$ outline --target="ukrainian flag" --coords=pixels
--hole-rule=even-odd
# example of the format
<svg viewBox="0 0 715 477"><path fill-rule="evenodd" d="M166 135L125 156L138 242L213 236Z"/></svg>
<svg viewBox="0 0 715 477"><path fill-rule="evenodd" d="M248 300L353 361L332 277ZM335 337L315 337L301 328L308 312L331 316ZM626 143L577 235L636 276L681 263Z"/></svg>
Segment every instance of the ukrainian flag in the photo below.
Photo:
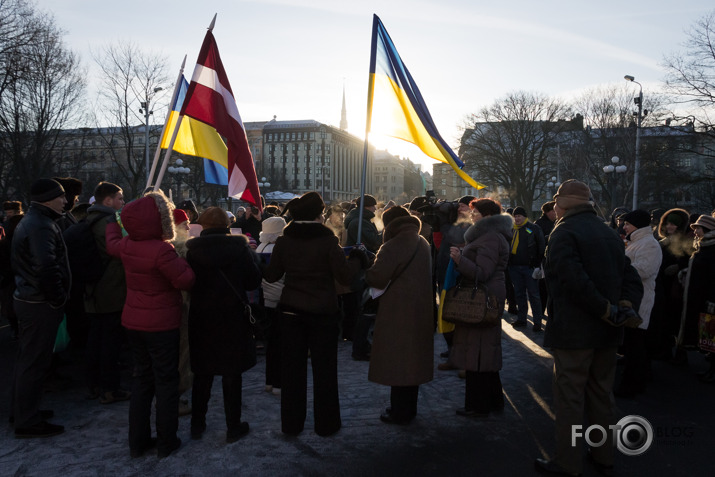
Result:
<svg viewBox="0 0 715 477"><path fill-rule="evenodd" d="M173 150L182 154L204 158L204 173L206 182L221 185L228 185L227 146L215 129L208 125L186 116L182 120L174 145ZM161 149L168 148L189 84L182 74L180 86L161 141Z"/></svg>
<svg viewBox="0 0 715 477"><path fill-rule="evenodd" d="M368 99L367 132L374 131L415 144L429 157L450 165L459 176L474 188L481 189L487 187L477 182L462 170L464 164L440 136L418 88L399 55L390 37L378 16L374 14L370 68L370 77Z"/></svg>

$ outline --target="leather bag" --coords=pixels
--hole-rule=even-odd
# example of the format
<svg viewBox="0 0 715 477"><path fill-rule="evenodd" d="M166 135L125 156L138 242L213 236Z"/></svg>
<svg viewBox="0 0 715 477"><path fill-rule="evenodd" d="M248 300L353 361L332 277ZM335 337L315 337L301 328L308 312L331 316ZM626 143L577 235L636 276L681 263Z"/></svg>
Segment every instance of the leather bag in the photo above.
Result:
<svg viewBox="0 0 715 477"><path fill-rule="evenodd" d="M499 308L497 299L483 283L477 283L472 286L466 286L462 283L458 283L455 287L445 292L442 317L444 321L456 324L477 327L492 327L498 325L503 310Z"/></svg>

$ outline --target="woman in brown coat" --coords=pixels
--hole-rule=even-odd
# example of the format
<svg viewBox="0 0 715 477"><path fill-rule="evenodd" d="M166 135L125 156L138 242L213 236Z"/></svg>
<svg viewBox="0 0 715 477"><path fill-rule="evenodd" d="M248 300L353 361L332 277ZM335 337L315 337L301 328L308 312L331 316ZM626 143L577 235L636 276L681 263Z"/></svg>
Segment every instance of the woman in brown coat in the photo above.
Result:
<svg viewBox="0 0 715 477"><path fill-rule="evenodd" d="M466 245L462 251L455 247L450 248L450 256L454 261L461 276L461 286L469 286L474 284L475 280L486 285L490 292L496 296L499 308L503 309L506 296L504 272L507 266L509 255L509 244L512 236L513 218L509 215L501 213L501 205L494 200L483 198L473 200L470 204L474 224L465 233ZM504 403L499 372L502 366L501 335L501 319L498 326L486 328L465 326L457 324L455 329L452 349L449 362L456 368L466 370L465 407L457 410L457 414L470 417L485 416L491 411L503 410Z"/></svg>
<svg viewBox="0 0 715 477"><path fill-rule="evenodd" d="M432 306L431 263L430 245L419 234L421 222L402 207L396 206L386 211L382 218L385 228L383 243L371 268L366 271L366 281L372 288L387 289L380 298L374 333L368 380L391 386L391 406L379 417L386 423L408 424L417 414L418 385L431 381L433 377L433 337L434 327Z"/></svg>

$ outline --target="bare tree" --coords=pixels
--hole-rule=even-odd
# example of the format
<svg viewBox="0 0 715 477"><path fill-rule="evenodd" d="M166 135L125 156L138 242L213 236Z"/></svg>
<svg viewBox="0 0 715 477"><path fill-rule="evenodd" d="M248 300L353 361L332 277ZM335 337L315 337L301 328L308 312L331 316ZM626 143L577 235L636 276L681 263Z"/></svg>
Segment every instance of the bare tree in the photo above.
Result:
<svg viewBox="0 0 715 477"><path fill-rule="evenodd" d="M465 169L479 181L486 184L493 190L499 187L503 189L513 205L520 205L531 211L537 191L546 184L551 173L549 166L549 156L553 154L562 139L561 133L575 127L573 122L565 120L572 115L569 106L563 102L538 93L519 91L510 94L468 118L459 149L459 155L465 163Z"/></svg>
<svg viewBox="0 0 715 477"><path fill-rule="evenodd" d="M156 93L170 84L166 66L167 61L165 57L157 53L143 51L136 45L129 43L118 43L108 45L93 53L93 57L101 72L101 87L95 120L108 152L112 165L111 178L122 186L130 197L136 197L142 192L146 180L145 151L145 117L140 111L153 110ZM161 127L150 127L150 154L152 158ZM159 125L163 123L164 115L157 111Z"/></svg>
<svg viewBox="0 0 715 477"><path fill-rule="evenodd" d="M10 43L0 43L0 134L0 165L3 169L0 190L4 195L29 198L30 185L36 178L51 176L60 172L59 165L52 160L60 132L63 128L76 122L80 116L85 84L85 75L76 56L64 46L62 39L63 32L57 28L51 16L35 11L29 3L18 0L3 2L0 6L4 8L15 8L10 13L11 22L7 24L4 10L0 22L0 37Z"/></svg>
<svg viewBox="0 0 715 477"><path fill-rule="evenodd" d="M687 39L683 45L683 50L665 56L663 65L666 69L665 88L670 95L674 106L670 125L689 128L697 140L679 144L682 150L700 158L697 173L692 176L685 192L700 197L705 201L700 207L706 208L715 206L715 124L715 9L693 24L687 32Z"/></svg>

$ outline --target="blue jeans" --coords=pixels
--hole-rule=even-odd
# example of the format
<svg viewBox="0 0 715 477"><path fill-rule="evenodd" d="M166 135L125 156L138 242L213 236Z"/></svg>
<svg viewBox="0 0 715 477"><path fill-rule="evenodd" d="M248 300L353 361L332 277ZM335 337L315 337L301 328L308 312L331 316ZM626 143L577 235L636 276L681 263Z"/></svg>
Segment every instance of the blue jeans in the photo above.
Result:
<svg viewBox="0 0 715 477"><path fill-rule="evenodd" d="M531 306L534 323L534 325L541 325L543 318L538 281L532 278L533 269L527 266L519 266L509 265L509 275L514 286L515 297L518 309L517 321L522 322L526 322L527 318L527 292L529 302Z"/></svg>

